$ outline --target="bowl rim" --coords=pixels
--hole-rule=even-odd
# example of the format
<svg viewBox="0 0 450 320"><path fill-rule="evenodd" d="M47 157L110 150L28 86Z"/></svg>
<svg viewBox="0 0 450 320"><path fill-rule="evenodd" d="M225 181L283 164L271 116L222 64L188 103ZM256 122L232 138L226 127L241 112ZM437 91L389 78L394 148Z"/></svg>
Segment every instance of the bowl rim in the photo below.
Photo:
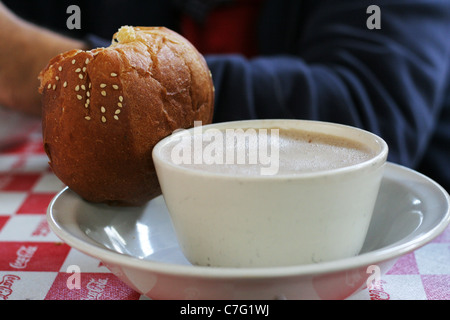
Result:
<svg viewBox="0 0 450 320"><path fill-rule="evenodd" d="M235 179L250 181L258 181L267 179L271 181L277 180L318 178L332 174L337 175L372 167L374 168L381 166L386 162L389 150L388 145L384 139L372 132L359 128L343 124L323 121L294 119L256 119L252 120L242 120L214 123L186 129L175 130L172 134L160 140L154 147L152 151L152 158L158 172L158 166L165 167L170 169L178 173L193 175L206 178ZM185 166L174 164L169 161L165 160L161 153L162 149L168 144L179 138L183 135L192 134L199 128L206 130L214 128L223 129L243 129L251 128L255 129L279 126L277 123L281 123L288 124L287 127L297 126L302 124L308 126L316 125L342 130L350 130L361 135L372 138L374 143L378 145L380 149L378 153L369 159L359 163L348 166L312 172L304 172L297 174L254 175L236 174L230 175L225 173L206 171L195 169L191 169Z"/></svg>

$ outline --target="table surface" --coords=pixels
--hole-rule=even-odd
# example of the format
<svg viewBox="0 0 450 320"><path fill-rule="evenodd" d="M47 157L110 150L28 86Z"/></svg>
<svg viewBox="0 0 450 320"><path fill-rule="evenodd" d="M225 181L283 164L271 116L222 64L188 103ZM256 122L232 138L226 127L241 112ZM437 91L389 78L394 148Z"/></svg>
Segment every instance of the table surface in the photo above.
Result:
<svg viewBox="0 0 450 320"><path fill-rule="evenodd" d="M0 149L0 300L76 300L89 299L112 300L132 300L147 299L127 286L112 274L102 263L66 245L50 230L46 220L46 210L51 200L64 186L48 167L48 160L43 149L40 125L30 128L24 141L12 147ZM355 300L450 300L450 226L442 234L423 247L399 258L394 266L382 277L380 286L374 290L365 289L348 299ZM81 271L82 289L70 289L67 285L68 276L72 275L71 265L78 265Z"/></svg>

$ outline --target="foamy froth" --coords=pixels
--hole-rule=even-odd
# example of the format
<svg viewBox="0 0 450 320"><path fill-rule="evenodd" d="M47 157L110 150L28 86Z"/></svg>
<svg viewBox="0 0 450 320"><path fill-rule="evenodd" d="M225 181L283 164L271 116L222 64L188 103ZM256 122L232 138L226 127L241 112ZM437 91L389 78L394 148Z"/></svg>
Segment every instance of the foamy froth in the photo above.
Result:
<svg viewBox="0 0 450 320"><path fill-rule="evenodd" d="M285 131L280 133L279 143L280 147L279 154L279 174L286 174L334 169L349 166L369 160L374 155L366 147L356 141L323 134L312 134L295 130L296 131Z"/></svg>
<svg viewBox="0 0 450 320"><path fill-rule="evenodd" d="M292 129L268 128L270 129L249 129L217 130L195 135L190 135L167 146L165 154L174 163L183 167L215 173L243 175L261 175L261 168L273 168L272 173L278 175L295 174L340 168L366 161L373 157L373 152L359 142L335 136Z"/></svg>

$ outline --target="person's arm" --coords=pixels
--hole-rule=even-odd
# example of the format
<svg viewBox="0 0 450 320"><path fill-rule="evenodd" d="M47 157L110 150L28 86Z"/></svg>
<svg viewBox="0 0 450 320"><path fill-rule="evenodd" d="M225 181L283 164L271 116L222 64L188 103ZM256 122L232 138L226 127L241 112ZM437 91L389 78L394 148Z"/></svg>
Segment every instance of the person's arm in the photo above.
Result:
<svg viewBox="0 0 450 320"><path fill-rule="evenodd" d="M77 40L68 38L46 29L27 22L14 15L4 4L0 2L0 41L1 45L0 52L0 106L3 106L30 114L41 115L41 106L40 97L38 92L39 82L37 77L39 73L47 64L50 59L60 53L73 49L84 49L86 46L84 42Z"/></svg>
<svg viewBox="0 0 450 320"><path fill-rule="evenodd" d="M320 1L308 15L296 55L265 57L247 60L240 56L208 56L207 61L212 71L216 90L216 106L214 122L221 121L254 118L289 118L312 119L344 123L367 129L384 137L390 146L390 160L412 167L420 161L435 126L443 97L446 74L449 64L450 4L447 0L369 1L355 0L351 1ZM381 10L381 30L369 30L366 26L366 9L371 4L378 4Z"/></svg>

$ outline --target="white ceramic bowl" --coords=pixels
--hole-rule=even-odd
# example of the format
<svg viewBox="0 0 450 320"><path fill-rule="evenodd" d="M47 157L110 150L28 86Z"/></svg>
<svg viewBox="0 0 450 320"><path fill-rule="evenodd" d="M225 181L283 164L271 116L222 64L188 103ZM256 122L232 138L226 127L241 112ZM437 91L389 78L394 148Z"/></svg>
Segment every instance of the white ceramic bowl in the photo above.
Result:
<svg viewBox="0 0 450 320"><path fill-rule="evenodd" d="M193 266L187 262L179 248L163 198L158 197L145 206L138 208L117 208L85 202L68 188L57 195L49 205L47 216L50 227L64 242L76 249L103 262L117 277L142 294L155 299L344 299L364 288L368 277L372 275L367 268L374 265L379 267L381 279L399 256L423 246L437 236L446 228L450 220L448 193L429 178L407 168L388 163L385 170L374 212L362 250L357 256L328 262L287 267L255 268L222 268Z"/></svg>
<svg viewBox="0 0 450 320"><path fill-rule="evenodd" d="M153 149L153 159L164 198L169 211L180 246L188 260L194 264L206 266L235 267L261 267L294 265L328 261L356 255L362 247L370 221L388 152L387 144L379 137L369 132L356 128L333 123L299 120L250 120L212 124L175 133L160 141ZM206 163L201 170L189 165L180 166L172 162L173 154L171 150L179 147L181 141L189 141L190 134L199 137L212 130L255 130L250 132L256 136L261 130L273 128L302 131L333 136L341 140L346 139L355 141L370 149L374 154L365 161L337 168L279 175L245 174L236 173L225 170L218 172L209 171ZM280 164L284 154L278 153ZM224 147L224 154L230 150ZM315 153L320 156L321 150ZM219 164L220 168L226 165Z"/></svg>

